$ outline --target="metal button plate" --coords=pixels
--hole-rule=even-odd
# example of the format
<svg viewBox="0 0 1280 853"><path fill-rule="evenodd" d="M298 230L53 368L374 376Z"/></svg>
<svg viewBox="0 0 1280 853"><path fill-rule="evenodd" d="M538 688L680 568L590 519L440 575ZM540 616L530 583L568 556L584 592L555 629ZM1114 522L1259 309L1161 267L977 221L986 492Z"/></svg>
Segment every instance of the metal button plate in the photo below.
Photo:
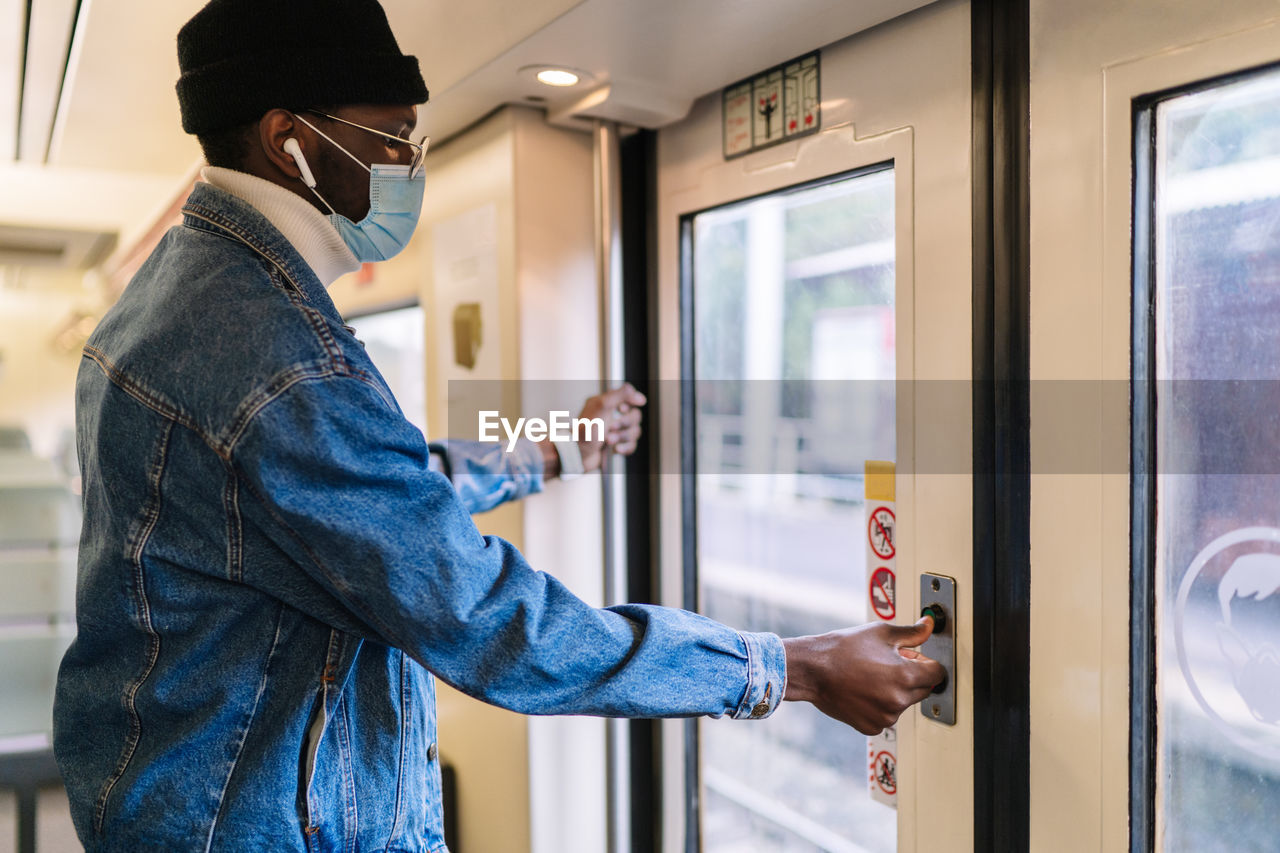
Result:
<svg viewBox="0 0 1280 853"><path fill-rule="evenodd" d="M940 631L936 631L920 649L923 654L941 663L946 670L947 680L941 692L930 695L920 703L921 713L927 719L947 725L954 725L956 720L956 677L955 654L956 622L956 598L955 579L944 576L926 573L921 575L919 605L922 611L930 606L940 608L946 617Z"/></svg>

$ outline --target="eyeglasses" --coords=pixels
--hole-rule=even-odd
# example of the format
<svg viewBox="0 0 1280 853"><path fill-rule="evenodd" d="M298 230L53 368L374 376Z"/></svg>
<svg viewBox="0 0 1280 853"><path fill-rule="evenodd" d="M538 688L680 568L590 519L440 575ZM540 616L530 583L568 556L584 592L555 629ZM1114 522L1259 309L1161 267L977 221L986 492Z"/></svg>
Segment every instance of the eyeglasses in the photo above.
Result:
<svg viewBox="0 0 1280 853"><path fill-rule="evenodd" d="M413 149L413 156L409 165L410 171L410 178L416 178L423 166L425 158L430 142L430 135L423 135L417 142L390 134L335 116L309 108L306 112L362 130L381 137L390 142L408 145ZM313 127L317 132L324 136L323 132Z"/></svg>

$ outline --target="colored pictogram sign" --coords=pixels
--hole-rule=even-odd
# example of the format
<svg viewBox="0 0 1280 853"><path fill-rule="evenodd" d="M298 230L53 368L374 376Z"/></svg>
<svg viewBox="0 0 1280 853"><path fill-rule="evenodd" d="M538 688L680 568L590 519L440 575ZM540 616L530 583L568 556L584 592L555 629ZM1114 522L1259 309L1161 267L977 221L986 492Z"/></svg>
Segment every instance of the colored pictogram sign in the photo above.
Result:
<svg viewBox="0 0 1280 853"><path fill-rule="evenodd" d="M866 756L868 775L868 792L871 799L891 808L897 808L896 785L896 747L897 735L895 726L890 726L879 733L868 738Z"/></svg>
<svg viewBox="0 0 1280 853"><path fill-rule="evenodd" d="M868 523L868 537L870 546L875 554L886 560L893 558L896 552L894 543L896 519L892 510L884 506L876 508L871 514Z"/></svg>
<svg viewBox="0 0 1280 853"><path fill-rule="evenodd" d="M885 750L877 754L872 763L871 774L873 782L887 795L896 795L896 761L893 755Z"/></svg>
<svg viewBox="0 0 1280 853"><path fill-rule="evenodd" d="M877 617L883 620L892 620L896 614L896 579L892 570L881 566L873 572L869 586L869 599L873 610Z"/></svg>

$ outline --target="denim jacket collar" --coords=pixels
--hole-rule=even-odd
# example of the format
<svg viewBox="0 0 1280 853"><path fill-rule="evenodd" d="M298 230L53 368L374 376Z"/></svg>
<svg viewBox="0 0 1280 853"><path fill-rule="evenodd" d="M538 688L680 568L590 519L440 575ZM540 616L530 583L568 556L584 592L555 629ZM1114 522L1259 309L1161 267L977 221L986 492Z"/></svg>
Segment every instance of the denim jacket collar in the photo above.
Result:
<svg viewBox="0 0 1280 853"><path fill-rule="evenodd" d="M182 208L186 226L220 235L244 244L271 263L281 274L299 300L312 303L340 322L341 318L328 295L327 290L291 243L254 207L241 199L208 183L198 182Z"/></svg>

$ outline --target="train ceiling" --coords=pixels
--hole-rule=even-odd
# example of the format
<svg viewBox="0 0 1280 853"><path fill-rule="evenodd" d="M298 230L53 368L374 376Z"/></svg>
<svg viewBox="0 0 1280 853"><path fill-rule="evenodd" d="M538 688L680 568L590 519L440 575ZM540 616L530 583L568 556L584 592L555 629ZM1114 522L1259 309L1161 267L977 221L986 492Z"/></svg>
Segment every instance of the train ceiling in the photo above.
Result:
<svg viewBox="0 0 1280 853"><path fill-rule="evenodd" d="M580 113L656 126L678 119L694 99L750 74L932 2L928 0L474 0L382 0L403 50L418 56L433 99L421 112L420 129L441 142L504 103L540 103L564 124ZM201 7L203 0L0 0L0 187L8 170L59 170L77 175L134 174L143 181L183 177L200 155L196 144L181 131L174 86L178 74L175 45L176 30ZM539 64L563 65L587 71L590 81L565 92L535 84L521 69ZM0 220L12 218L12 209L0 197Z"/></svg>

